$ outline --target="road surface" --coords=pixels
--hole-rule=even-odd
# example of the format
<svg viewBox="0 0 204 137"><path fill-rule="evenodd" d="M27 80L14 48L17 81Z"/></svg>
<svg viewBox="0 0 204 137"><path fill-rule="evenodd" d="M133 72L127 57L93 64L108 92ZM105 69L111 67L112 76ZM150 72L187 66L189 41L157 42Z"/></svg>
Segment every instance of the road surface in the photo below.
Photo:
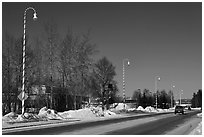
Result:
<svg viewBox="0 0 204 137"><path fill-rule="evenodd" d="M172 134L187 134L186 130L182 133L179 133L171 132L186 122L192 120L190 119L194 119L201 120L196 117L196 113L201 113L198 111L192 111L183 115L178 114L176 115L173 113L161 115L148 116L134 117L118 120L119 119L114 120L102 121L89 123L65 125L61 126L45 128L41 128L30 130L22 131L18 131L10 133L2 133L4 134L21 135L19 134L32 135L101 135L99 134L106 135L158 135L171 133ZM188 131L192 130L192 126L190 126L188 130Z"/></svg>

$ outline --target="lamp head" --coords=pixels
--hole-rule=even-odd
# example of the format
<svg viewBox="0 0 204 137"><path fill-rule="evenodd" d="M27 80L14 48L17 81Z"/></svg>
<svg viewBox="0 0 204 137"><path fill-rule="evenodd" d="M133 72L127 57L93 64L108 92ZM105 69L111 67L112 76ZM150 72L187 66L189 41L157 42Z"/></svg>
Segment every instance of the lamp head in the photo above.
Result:
<svg viewBox="0 0 204 137"><path fill-rule="evenodd" d="M162 78L158 77L158 81L162 80L160 79Z"/></svg>
<svg viewBox="0 0 204 137"><path fill-rule="evenodd" d="M36 11L33 15L33 19L34 21L37 20L37 15Z"/></svg>
<svg viewBox="0 0 204 137"><path fill-rule="evenodd" d="M130 65L129 59L127 63L129 64L127 65Z"/></svg>

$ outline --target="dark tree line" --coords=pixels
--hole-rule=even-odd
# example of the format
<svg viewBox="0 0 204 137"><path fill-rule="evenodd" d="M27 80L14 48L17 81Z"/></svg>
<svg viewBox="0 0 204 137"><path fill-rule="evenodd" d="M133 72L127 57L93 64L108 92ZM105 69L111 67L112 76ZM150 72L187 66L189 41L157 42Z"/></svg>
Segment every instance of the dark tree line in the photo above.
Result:
<svg viewBox="0 0 204 137"><path fill-rule="evenodd" d="M197 107L201 107L202 109L202 90L200 89L196 92L198 93L193 93L193 97L191 101L192 105L193 108Z"/></svg>
<svg viewBox="0 0 204 137"><path fill-rule="evenodd" d="M116 83L113 79L115 75L115 68L111 62L106 58L100 60L95 63L94 57L98 52L96 45L91 42L90 33L80 35L76 35L72 30L68 29L66 35L61 37L58 31L57 24L51 23L49 22L44 25L44 32L41 37L34 38L26 37L26 54L25 85L27 94L33 94L33 86L37 85L39 90L41 90L40 85L46 85L46 91L49 91L50 97L39 97L38 102L33 104L40 104L36 107L41 107L45 105L52 108L60 108L60 99L71 107L64 109L77 109L78 102L82 102L83 97L96 97L100 98L104 106L111 98L115 98L117 87ZM3 32L2 53L2 76L3 108L7 108L11 112L12 108L17 109L21 106L21 102L17 97L21 91L22 83L22 37L16 38L10 33L6 32Z"/></svg>
<svg viewBox="0 0 204 137"><path fill-rule="evenodd" d="M156 105L156 93L154 92L149 91L151 90L145 89L142 91L139 89L137 91L136 89L133 93L132 99L136 101L137 105L138 106L142 106L144 108L148 106L150 106L155 107ZM157 107L159 108L163 108L165 109L171 107L171 99L174 105L174 97L172 91L169 91L167 94L165 90L161 90L163 91L157 91ZM171 97L172 95L172 99Z"/></svg>

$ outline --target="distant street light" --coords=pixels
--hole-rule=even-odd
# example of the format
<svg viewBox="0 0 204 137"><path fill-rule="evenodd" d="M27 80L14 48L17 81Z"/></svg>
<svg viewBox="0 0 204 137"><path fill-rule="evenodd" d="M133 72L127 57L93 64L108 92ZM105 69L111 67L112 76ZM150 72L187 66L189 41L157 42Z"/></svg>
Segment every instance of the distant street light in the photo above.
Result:
<svg viewBox="0 0 204 137"><path fill-rule="evenodd" d="M180 95L180 106L181 104L181 94L183 94L183 90L181 90Z"/></svg>
<svg viewBox="0 0 204 137"><path fill-rule="evenodd" d="M157 81L160 81L162 79L158 76L156 76L155 79L155 87L156 99L156 110L157 108Z"/></svg>
<svg viewBox="0 0 204 137"><path fill-rule="evenodd" d="M172 87L171 85L171 109L173 106L173 88L175 88L174 84Z"/></svg>
<svg viewBox="0 0 204 137"><path fill-rule="evenodd" d="M123 59L123 98L124 108L125 110L125 96L126 98L125 93L125 62L126 60L129 67L130 64L129 59L125 58L127 59Z"/></svg>
<svg viewBox="0 0 204 137"><path fill-rule="evenodd" d="M25 62L26 56L25 58L26 50L26 14L27 10L33 10L34 12L33 16L33 20L36 20L37 18L37 14L35 9L31 7L30 7L26 9L24 13L24 27L23 42L23 68L22 83L22 99L23 97L22 102L22 114L24 114L24 104L25 98L24 100L25 94Z"/></svg>

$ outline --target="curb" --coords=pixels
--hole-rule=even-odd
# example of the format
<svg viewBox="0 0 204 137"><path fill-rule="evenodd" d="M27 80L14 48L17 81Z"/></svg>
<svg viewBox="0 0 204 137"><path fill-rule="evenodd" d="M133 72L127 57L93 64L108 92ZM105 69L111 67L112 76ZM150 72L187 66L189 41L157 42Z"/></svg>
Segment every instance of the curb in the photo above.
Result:
<svg viewBox="0 0 204 137"><path fill-rule="evenodd" d="M30 124L26 125L19 125L7 127L2 127L2 131L5 130L10 129L14 129L26 127L39 126L44 125L48 125L60 123L65 123L77 121L81 121L78 119L68 119L70 120L66 119L68 120L56 120L44 121L44 123L38 123L37 122L41 122L39 121L33 121L29 123L36 122L36 123L34 124L32 124L28 125ZM28 123L26 122L20 122L23 123Z"/></svg>

